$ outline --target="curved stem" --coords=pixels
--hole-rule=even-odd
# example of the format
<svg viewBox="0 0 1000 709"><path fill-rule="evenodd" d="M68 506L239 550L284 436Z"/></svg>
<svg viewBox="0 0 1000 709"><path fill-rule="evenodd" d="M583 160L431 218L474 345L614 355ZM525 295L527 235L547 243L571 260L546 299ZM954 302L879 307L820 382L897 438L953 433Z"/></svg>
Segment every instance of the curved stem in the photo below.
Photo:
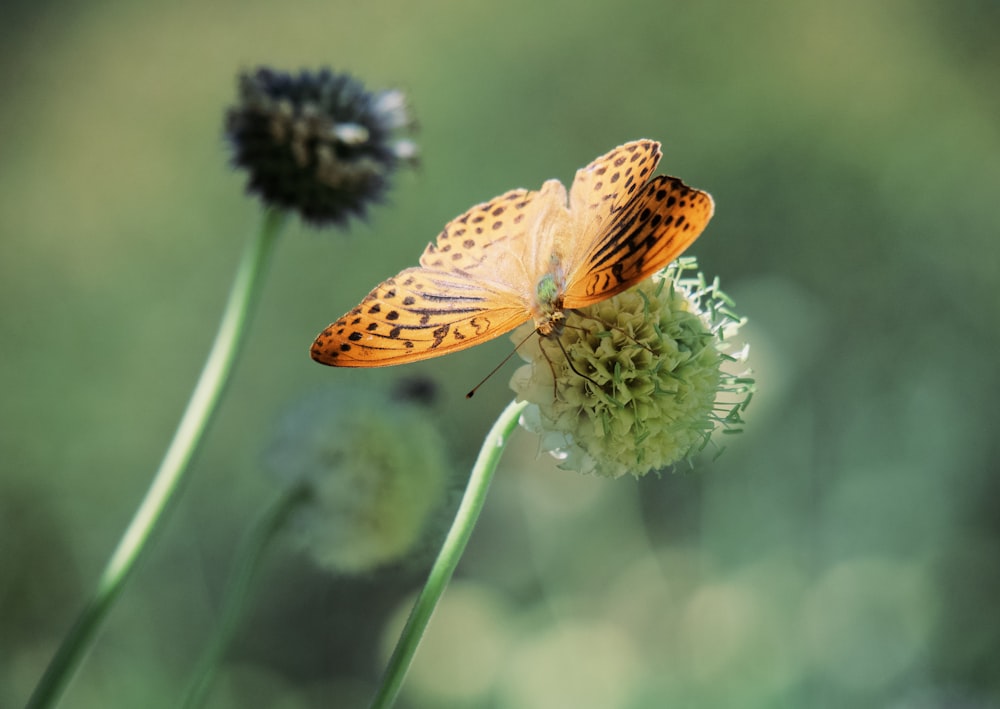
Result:
<svg viewBox="0 0 1000 709"><path fill-rule="evenodd" d="M106 566L93 595L82 610L51 661L28 702L29 709L53 706L93 642L97 632L150 539L175 493L216 409L242 343L249 316L261 287L262 275L277 237L286 220L285 213L272 210L265 213L259 230L244 251L215 340L196 386L171 442L149 488Z"/></svg>
<svg viewBox="0 0 1000 709"><path fill-rule="evenodd" d="M427 580L412 609L384 673L377 693L371 704L372 709L383 709L393 704L435 607L452 576L471 535L484 503L488 489L509 436L517 425L521 412L528 403L513 401L505 408L487 435L472 471L455 519L431 568Z"/></svg>
<svg viewBox="0 0 1000 709"><path fill-rule="evenodd" d="M238 551L221 605L222 614L210 640L202 652L181 706L187 709L195 709L202 706L216 672L218 665L230 643L237 627L259 565L268 546L282 528L288 516L297 505L308 497L308 489L303 486L289 488L280 498L278 498L249 532Z"/></svg>

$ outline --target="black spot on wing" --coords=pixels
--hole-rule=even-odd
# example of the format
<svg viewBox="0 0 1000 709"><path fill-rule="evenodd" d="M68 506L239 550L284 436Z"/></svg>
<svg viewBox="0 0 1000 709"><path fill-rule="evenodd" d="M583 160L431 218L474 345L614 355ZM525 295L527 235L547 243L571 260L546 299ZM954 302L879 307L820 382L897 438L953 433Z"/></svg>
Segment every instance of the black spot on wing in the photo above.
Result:
<svg viewBox="0 0 1000 709"><path fill-rule="evenodd" d="M530 317L527 307L522 307L511 295L492 291L489 283L452 273L419 268L406 270L412 277L404 280L397 276L390 287L384 284L374 289L359 307L333 324L317 337L312 349L313 358L323 363L338 366L379 366L429 357L452 350L461 349L506 332ZM391 291L391 308L384 302ZM380 302L381 308L372 307Z"/></svg>
<svg viewBox="0 0 1000 709"><path fill-rule="evenodd" d="M705 194L686 186L679 179L664 176L652 179L638 195L617 213L603 235L596 240L580 266L587 272L574 274L578 282L568 284L567 298L571 303L576 297L584 299L596 297L606 293L607 297L644 278L676 258L698 234L711 215L711 199ZM689 232L691 222L687 215L694 217L701 227Z"/></svg>

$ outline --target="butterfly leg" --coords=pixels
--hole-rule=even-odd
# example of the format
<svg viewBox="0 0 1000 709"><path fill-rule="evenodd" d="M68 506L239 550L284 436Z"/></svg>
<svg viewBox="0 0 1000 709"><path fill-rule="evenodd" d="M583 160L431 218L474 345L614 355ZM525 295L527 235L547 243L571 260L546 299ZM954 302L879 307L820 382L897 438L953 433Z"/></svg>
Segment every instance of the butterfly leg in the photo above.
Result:
<svg viewBox="0 0 1000 709"><path fill-rule="evenodd" d="M552 375L553 385L553 401L558 400L558 388L557 384L558 376L553 362L546 351L542 343L548 339L546 336L540 336L539 345L539 349L545 358L550 368L550 371Z"/></svg>
<svg viewBox="0 0 1000 709"><path fill-rule="evenodd" d="M559 339L556 337L550 339L554 340L561 351L567 364L572 371L579 376L592 384L596 390L603 391L600 385L595 380L578 370L574 365L566 350ZM541 345L541 342L551 338L543 337L540 342L540 349L548 361L553 374L554 398L558 398L557 395L556 381L557 379L552 361Z"/></svg>
<svg viewBox="0 0 1000 709"><path fill-rule="evenodd" d="M614 331L619 333L633 344L642 348L653 354L654 353L652 349L638 340L623 329L619 327L609 324L603 320L594 316L589 315L578 309L573 309L572 312L582 319L592 320L598 323L608 331ZM573 327L569 325L563 324L563 327Z"/></svg>

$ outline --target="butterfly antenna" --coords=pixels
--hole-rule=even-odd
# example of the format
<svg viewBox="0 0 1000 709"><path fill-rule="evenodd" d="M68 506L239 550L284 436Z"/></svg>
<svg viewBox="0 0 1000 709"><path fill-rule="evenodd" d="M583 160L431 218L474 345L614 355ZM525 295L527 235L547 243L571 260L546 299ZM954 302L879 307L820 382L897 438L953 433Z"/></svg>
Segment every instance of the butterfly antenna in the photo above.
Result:
<svg viewBox="0 0 1000 709"><path fill-rule="evenodd" d="M466 394L466 399L471 399L479 388L495 374L516 354L518 350L530 337L538 332L536 328L518 343L511 352L506 355L501 362L497 365L474 387Z"/></svg>

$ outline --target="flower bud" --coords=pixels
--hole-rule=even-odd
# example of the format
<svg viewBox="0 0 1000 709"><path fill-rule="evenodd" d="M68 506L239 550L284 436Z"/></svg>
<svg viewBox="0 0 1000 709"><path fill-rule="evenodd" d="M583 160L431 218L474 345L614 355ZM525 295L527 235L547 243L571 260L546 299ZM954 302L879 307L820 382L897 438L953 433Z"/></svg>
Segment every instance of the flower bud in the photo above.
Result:
<svg viewBox="0 0 1000 709"><path fill-rule="evenodd" d="M366 388L350 387L313 395L295 405L282 420L267 456L268 467L287 484L305 486L307 499L295 509L290 524L298 545L309 553L320 566L346 573L361 572L402 559L419 542L429 520L444 500L448 474L444 442L422 406Z"/></svg>

